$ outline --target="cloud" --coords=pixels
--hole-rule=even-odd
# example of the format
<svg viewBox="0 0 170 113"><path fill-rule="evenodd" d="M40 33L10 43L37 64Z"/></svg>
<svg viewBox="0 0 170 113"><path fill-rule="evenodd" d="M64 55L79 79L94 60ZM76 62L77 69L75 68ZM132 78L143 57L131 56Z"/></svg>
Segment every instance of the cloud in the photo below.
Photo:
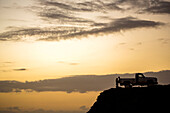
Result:
<svg viewBox="0 0 170 113"><path fill-rule="evenodd" d="M90 35L95 35L108 34L122 31L123 30L128 30L138 28L156 27L159 26L164 25L164 23L152 21L145 20L141 20L133 17L127 17L123 18L115 19L111 22L106 24L102 24L102 27L98 28L93 28L89 30L81 30L77 32L73 32L68 34L62 37L65 39L73 38L77 38L86 37ZM55 40L55 37L53 37L53 39L51 37L49 38L51 39L47 38L42 39L42 40Z"/></svg>
<svg viewBox="0 0 170 113"><path fill-rule="evenodd" d="M12 66L14 62L10 62L6 61L7 62L0 62L0 68L4 67L8 67Z"/></svg>
<svg viewBox="0 0 170 113"><path fill-rule="evenodd" d="M60 2L58 1L42 0L44 1L40 0L40 4L41 4L49 8L55 7L56 9L65 10L73 13L74 12L95 12L93 11L103 12L109 9L118 10L123 10L112 1L110 0L108 0L108 2L103 1L99 0L93 1L67 1L68 2L61 0Z"/></svg>
<svg viewBox="0 0 170 113"><path fill-rule="evenodd" d="M148 8L147 8L142 11L146 12L145 11L150 13L157 14L170 14L170 2L168 1L161 1L157 0L158 2Z"/></svg>
<svg viewBox="0 0 170 113"><path fill-rule="evenodd" d="M12 62L3 62L1 63L10 64L14 62Z"/></svg>
<svg viewBox="0 0 170 113"><path fill-rule="evenodd" d="M97 36L101 35L105 35L117 32L139 28L148 28L152 27L154 28L159 26L164 25L164 23L158 22L151 20L147 20L143 19L135 18L131 16L127 17L116 17L116 19L112 19L114 17L104 14L116 11L120 11L120 13L130 10L134 10L138 13L144 13L148 12L155 13L169 13L169 1L149 0L113 0L104 1L100 0L79 1L59 0L61 1L53 0L54 1L48 0L38 0L37 5L30 7L33 12L41 19L53 26L47 27L15 27L15 26L10 29L8 28L12 26L7 27L6 32L0 32L0 41L20 41L31 40L56 41L69 39L76 38L80 39L84 37L88 37L89 35L93 35ZM100 19L96 20L97 17L103 17L107 18L107 21L100 21ZM93 20L92 18L87 18L89 13L89 15L94 14ZM98 15L99 11L101 13Z"/></svg>
<svg viewBox="0 0 170 113"><path fill-rule="evenodd" d="M82 13L97 11L101 10L101 8L99 8L103 6L104 5L100 3L102 2L84 2L79 1L79 2L74 1L74 2L69 1L65 1L61 0L60 2L58 1L43 0L39 0L39 3L42 5L38 7L39 6L35 7L38 8L35 10L40 10L36 12L38 16L43 17L43 19L51 23L52 21L56 23L56 20L58 23L65 24L67 23L72 24L78 24L76 25L83 24L87 24L92 22L92 21L86 18L83 18L76 14L77 13L81 12ZM43 8L41 7L44 6Z"/></svg>
<svg viewBox="0 0 170 113"><path fill-rule="evenodd" d="M124 45L128 43L121 42L123 43L119 43L119 45Z"/></svg>
<svg viewBox="0 0 170 113"><path fill-rule="evenodd" d="M154 27L156 27L161 25L165 25L163 23L159 22L144 20L140 20L136 18L130 17L124 17L126 18L122 18L116 19L111 22L107 24L103 27L90 30L86 31L82 31L75 33L73 33L66 36L69 37L75 37L82 36L84 37L90 35L108 34L109 33L120 32L122 30L128 30L138 28Z"/></svg>
<svg viewBox="0 0 170 113"><path fill-rule="evenodd" d="M53 6L57 8L59 8L63 10L72 11L77 11L75 12L80 11L91 11L95 10L91 7L88 6L91 6L92 2L90 3L91 2L81 3L76 3L72 2L68 3L65 2L65 3L61 1L60 2L56 1L51 1L47 0L45 1L40 1L41 3L42 4L46 6ZM87 7L84 7L85 6Z"/></svg>
<svg viewBox="0 0 170 113"><path fill-rule="evenodd" d="M5 40L3 41L15 40L13 41L17 40L15 41L20 40L23 38L27 36L31 36L44 35L57 33L57 31L51 31L46 29L36 28L17 28L14 30L1 33L0 34L0 39Z"/></svg>
<svg viewBox="0 0 170 113"><path fill-rule="evenodd" d="M11 109L0 110L0 113L84 113L84 111L61 111L49 110L39 109L35 109L31 110L33 109L27 110L23 110L18 107L15 107L19 109L18 110L14 110L13 107L9 107L9 108L13 108Z"/></svg>
<svg viewBox="0 0 170 113"><path fill-rule="evenodd" d="M170 1L164 0L113 0L115 1L111 0L103 1L99 0L91 1L83 1L75 2L77 1L71 2L72 1L67 2L62 0L60 2L53 0L55 1L45 0L40 0L40 4L46 7L46 9L53 9L62 10L66 12L74 13L75 12L96 12L94 11L101 12L108 12L113 10L114 11L120 11L137 10L137 12L144 12L142 13L148 12L158 14L156 13L165 14L170 14Z"/></svg>
<svg viewBox="0 0 170 113"><path fill-rule="evenodd" d="M123 8L127 10L128 10L136 8L148 7L150 3L150 0L116 0L116 2L114 2L118 5L125 6L127 6Z"/></svg>
<svg viewBox="0 0 170 113"><path fill-rule="evenodd" d="M2 72L11 72L11 70L0 70Z"/></svg>
<svg viewBox="0 0 170 113"><path fill-rule="evenodd" d="M128 10L138 10L135 12L142 13L146 13L161 14L170 14L170 1L164 0L117 0L116 3L118 5L125 6L127 7L128 5L128 8L123 9L126 10L124 9Z"/></svg>
<svg viewBox="0 0 170 113"><path fill-rule="evenodd" d="M46 28L16 28L16 30L9 31L2 33L0 33L0 40L3 41L7 41L11 40L15 41L19 40L23 40L29 36L29 37L33 36L35 40L55 41L64 40L74 38L79 38L86 37L90 35L111 34L109 33L112 33L119 32L123 30L129 30L139 28L145 28L154 27L154 28L159 26L164 25L164 23L146 20L142 20L132 17L127 17L123 18L113 19L111 22L107 23L93 23L93 27L89 28L79 27L64 27Z"/></svg>
<svg viewBox="0 0 170 113"><path fill-rule="evenodd" d="M136 50L133 48L129 48L129 50L134 51L132 50Z"/></svg>
<svg viewBox="0 0 170 113"><path fill-rule="evenodd" d="M26 71L28 69L24 68L21 68L17 69L12 69L15 71Z"/></svg>
<svg viewBox="0 0 170 113"><path fill-rule="evenodd" d="M138 42L137 45L142 45L142 42Z"/></svg>
<svg viewBox="0 0 170 113"><path fill-rule="evenodd" d="M157 40L163 44L168 44L170 40L169 38L160 38Z"/></svg>
<svg viewBox="0 0 170 113"><path fill-rule="evenodd" d="M6 32L0 33L0 40L3 41L12 41L25 40L29 40L30 37L30 40L33 35L33 40L39 40L48 37L50 41L50 38L56 41L63 39L62 40L66 39L63 37L66 36L69 34L79 32L79 31L84 29L85 28L77 27L71 27L67 26L69 27L61 27L51 28L53 27L47 28L16 28L12 30Z"/></svg>
<svg viewBox="0 0 170 113"><path fill-rule="evenodd" d="M69 63L69 65L79 65L79 63Z"/></svg>
<svg viewBox="0 0 170 113"><path fill-rule="evenodd" d="M66 77L55 79L48 79L36 81L28 82L29 81L24 82L12 81L0 81L0 92L8 93L9 92L19 92L23 90L28 91L35 91L39 92L50 91L63 91L69 93L76 92L85 93L89 91L102 91L109 88L115 87L115 78L119 76L122 77L134 77L134 73L129 74L127 73L123 74L119 74L101 75L81 75ZM170 70L164 70L166 71L154 72L146 72L144 73L146 76L157 77L159 81L160 84L169 84L170 82Z"/></svg>
<svg viewBox="0 0 170 113"><path fill-rule="evenodd" d="M79 65L81 63L72 62L60 61L56 62L58 63L71 65Z"/></svg>
<svg viewBox="0 0 170 113"><path fill-rule="evenodd" d="M89 108L83 105L83 106L80 107L81 110L87 111Z"/></svg>
<svg viewBox="0 0 170 113"><path fill-rule="evenodd" d="M17 106L13 106L15 107L7 107L6 109L13 111L14 110L20 111L20 108Z"/></svg>
<svg viewBox="0 0 170 113"><path fill-rule="evenodd" d="M0 71L5 72L18 71L27 71L29 69L23 68L19 68L15 69L7 69L3 70L5 69L1 70ZM8 67L12 65L9 65L10 64L12 63L6 63L4 64L8 64L8 65L0 65L0 69L2 67L3 68L4 67Z"/></svg>

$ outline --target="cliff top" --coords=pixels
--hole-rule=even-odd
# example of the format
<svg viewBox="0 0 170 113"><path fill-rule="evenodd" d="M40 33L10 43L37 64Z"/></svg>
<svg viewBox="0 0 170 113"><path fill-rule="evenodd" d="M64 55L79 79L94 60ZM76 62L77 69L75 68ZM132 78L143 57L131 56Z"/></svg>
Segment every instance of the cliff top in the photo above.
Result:
<svg viewBox="0 0 170 113"><path fill-rule="evenodd" d="M169 111L170 93L170 85L155 85L157 86L147 87L137 87L126 89L128 88L112 88L108 90L103 91L98 97L97 100L91 108L87 113L122 113L129 112L133 113L146 112L155 112L162 111L160 112L167 111L165 112Z"/></svg>

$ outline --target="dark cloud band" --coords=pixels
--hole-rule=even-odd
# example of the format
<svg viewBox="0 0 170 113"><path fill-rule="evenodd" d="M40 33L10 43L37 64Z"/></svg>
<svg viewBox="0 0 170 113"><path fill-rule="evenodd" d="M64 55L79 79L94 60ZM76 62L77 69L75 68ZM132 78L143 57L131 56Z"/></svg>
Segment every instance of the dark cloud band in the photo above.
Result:
<svg viewBox="0 0 170 113"><path fill-rule="evenodd" d="M170 14L170 2L161 1L156 4L150 7L145 9L143 12L147 12L155 14Z"/></svg>
<svg viewBox="0 0 170 113"><path fill-rule="evenodd" d="M8 81L0 81L0 92L20 92L23 90L27 91L28 92L35 91L39 92L50 91L63 91L69 93L73 92L77 92L84 93L90 91L102 91L109 88L114 87L115 87L115 78L119 76L122 77L134 77L134 73L132 74L121 74L103 75L99 76L95 75L81 75L77 76L65 77L57 79L49 79L37 81L29 82ZM160 84L169 84L170 82L170 70L166 70L168 71L153 72L149 72L143 73L147 76L153 76L158 78Z"/></svg>

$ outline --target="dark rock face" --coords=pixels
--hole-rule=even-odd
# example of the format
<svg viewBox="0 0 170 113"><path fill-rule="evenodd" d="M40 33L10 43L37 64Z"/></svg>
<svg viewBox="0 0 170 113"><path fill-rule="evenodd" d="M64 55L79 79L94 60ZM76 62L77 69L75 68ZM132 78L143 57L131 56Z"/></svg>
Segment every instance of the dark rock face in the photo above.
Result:
<svg viewBox="0 0 170 113"><path fill-rule="evenodd" d="M157 113L164 113L169 112L170 106L170 85L166 85L162 86L163 85L157 85L159 86L147 87L143 87L137 88L139 87L129 89L121 88L114 88L107 90L106 90L99 95L97 100L91 108L87 113L150 113L148 112L152 113L156 112Z"/></svg>

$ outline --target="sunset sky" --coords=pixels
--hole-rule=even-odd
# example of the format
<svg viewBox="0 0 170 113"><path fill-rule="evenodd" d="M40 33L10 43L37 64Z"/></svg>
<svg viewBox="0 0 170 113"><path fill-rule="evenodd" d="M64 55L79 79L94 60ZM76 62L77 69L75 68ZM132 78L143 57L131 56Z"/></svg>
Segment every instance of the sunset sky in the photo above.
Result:
<svg viewBox="0 0 170 113"><path fill-rule="evenodd" d="M100 92L104 89L110 88L114 79L110 79L110 77L117 73L120 74L142 72L149 72L151 71L155 73L164 70L170 70L170 0L0 0L0 87L0 101L0 113L5 111L11 113L24 113L29 110L29 113L61 113L85 113L94 102ZM93 82L105 84L103 85L93 87ZM89 83L89 87L85 85Z"/></svg>

